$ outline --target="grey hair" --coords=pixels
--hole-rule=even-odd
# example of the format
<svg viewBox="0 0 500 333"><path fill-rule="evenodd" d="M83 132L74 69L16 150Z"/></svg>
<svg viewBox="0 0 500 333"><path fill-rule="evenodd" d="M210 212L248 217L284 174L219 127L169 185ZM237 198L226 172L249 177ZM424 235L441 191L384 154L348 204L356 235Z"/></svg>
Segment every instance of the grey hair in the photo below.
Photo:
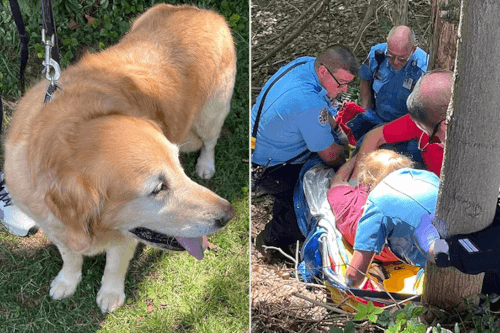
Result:
<svg viewBox="0 0 500 333"><path fill-rule="evenodd" d="M427 111L425 105L419 100L420 92L421 85L424 77L430 73L428 72L421 76L415 85L413 90L407 99L406 103L408 111L410 117L419 122L424 124L428 124L428 120Z"/></svg>
<svg viewBox="0 0 500 333"><path fill-rule="evenodd" d="M417 46L418 44L418 42L415 33L412 29L408 27L410 30L410 41L412 44L412 46ZM388 42L394 35L398 26L394 26L389 32L387 39Z"/></svg>
<svg viewBox="0 0 500 333"><path fill-rule="evenodd" d="M407 99L406 103L409 115L415 120L431 128L446 117L447 107L451 98L451 87L445 84L440 87L436 88L435 96L429 98L429 96L422 96L421 91L422 83L425 78L433 74L443 73L449 75L451 81L453 73L449 70L445 69L435 69L427 72L417 81L413 90Z"/></svg>

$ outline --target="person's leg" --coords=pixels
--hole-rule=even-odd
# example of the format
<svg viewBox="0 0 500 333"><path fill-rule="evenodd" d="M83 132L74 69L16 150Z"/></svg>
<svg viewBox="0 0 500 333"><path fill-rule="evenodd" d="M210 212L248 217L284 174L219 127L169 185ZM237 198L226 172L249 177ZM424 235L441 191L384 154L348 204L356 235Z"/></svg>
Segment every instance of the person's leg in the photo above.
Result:
<svg viewBox="0 0 500 333"><path fill-rule="evenodd" d="M298 226L297 221L293 207L293 191L289 191L291 192L283 193L275 197L273 209L273 218L266 226L262 234L266 245L278 247L285 247L296 242L297 240L301 241L305 239Z"/></svg>
<svg viewBox="0 0 500 333"><path fill-rule="evenodd" d="M273 209L273 217L258 237L263 244L268 246L283 247L294 243L298 240L303 240L304 238L298 226L294 211L293 194L296 182L297 182L302 165L291 164L270 170L264 177L263 182L265 185L267 192L275 198Z"/></svg>

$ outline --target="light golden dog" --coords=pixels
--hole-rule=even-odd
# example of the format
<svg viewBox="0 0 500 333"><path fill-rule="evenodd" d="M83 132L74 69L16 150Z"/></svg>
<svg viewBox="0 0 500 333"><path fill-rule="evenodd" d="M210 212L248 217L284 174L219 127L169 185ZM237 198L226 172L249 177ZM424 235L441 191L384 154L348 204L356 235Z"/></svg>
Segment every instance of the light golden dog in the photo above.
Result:
<svg viewBox="0 0 500 333"><path fill-rule="evenodd" d="M210 178L214 171L214 148L225 118L229 111L236 72L234 42L224 18L214 12L189 6L173 6L164 4L155 6L137 19L119 44L97 54L88 54L77 64L64 71L59 79L63 90L56 90L53 100L44 105L46 81L38 84L19 102L6 141L5 175L8 188L15 204L34 219L58 248L64 261L62 269L51 284L50 295L56 300L73 294L81 277L83 256L106 251L106 266L96 301L103 312L112 312L125 301L124 278L138 240L161 249L185 250L201 260L206 244L206 236L223 227L232 218L233 210L229 203L209 190L193 182L185 175L178 158L178 146L181 151L201 149L195 172L202 178Z"/></svg>

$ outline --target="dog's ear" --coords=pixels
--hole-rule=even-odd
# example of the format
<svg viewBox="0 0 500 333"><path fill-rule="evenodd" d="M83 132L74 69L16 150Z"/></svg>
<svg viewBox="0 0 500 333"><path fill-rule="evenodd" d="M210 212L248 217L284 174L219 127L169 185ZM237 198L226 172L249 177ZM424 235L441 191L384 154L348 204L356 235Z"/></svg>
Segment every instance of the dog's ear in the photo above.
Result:
<svg viewBox="0 0 500 333"><path fill-rule="evenodd" d="M73 173L65 175L56 182L47 192L45 198L45 202L52 213L56 218L63 222L66 227L66 236L67 244L73 251L82 252L91 245L92 236L99 221L101 208L101 200L100 195L91 181L80 175L78 176Z"/></svg>

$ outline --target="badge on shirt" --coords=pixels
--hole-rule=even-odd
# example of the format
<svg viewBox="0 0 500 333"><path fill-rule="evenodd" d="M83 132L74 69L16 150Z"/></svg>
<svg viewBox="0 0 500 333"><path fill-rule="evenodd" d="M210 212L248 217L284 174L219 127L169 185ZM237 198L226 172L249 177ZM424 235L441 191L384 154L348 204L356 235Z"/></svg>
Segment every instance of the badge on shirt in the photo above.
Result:
<svg viewBox="0 0 500 333"><path fill-rule="evenodd" d="M322 108L319 115L319 123L323 126L325 126L328 122L328 113L329 115L327 108Z"/></svg>
<svg viewBox="0 0 500 333"><path fill-rule="evenodd" d="M408 77L406 78L405 79L403 83L403 87L409 90L411 90L413 81L413 79Z"/></svg>

